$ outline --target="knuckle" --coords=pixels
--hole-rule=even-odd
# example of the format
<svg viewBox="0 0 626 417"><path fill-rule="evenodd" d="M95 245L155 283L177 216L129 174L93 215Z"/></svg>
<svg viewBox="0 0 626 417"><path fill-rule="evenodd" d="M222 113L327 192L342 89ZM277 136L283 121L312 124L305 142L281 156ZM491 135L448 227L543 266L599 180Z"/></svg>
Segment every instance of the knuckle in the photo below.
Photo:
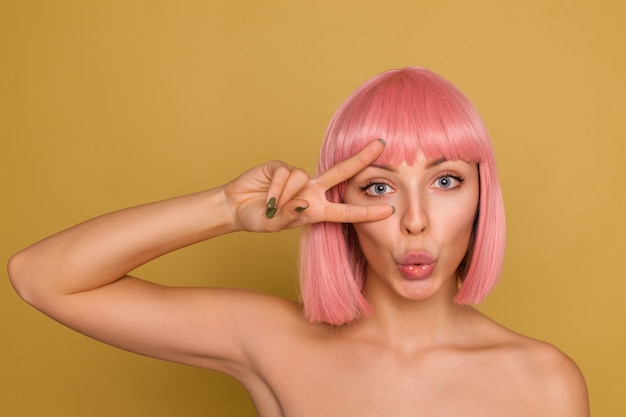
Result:
<svg viewBox="0 0 626 417"><path fill-rule="evenodd" d="M295 181L302 184L306 184L310 179L309 175L303 170L299 169L294 169L296 170L292 170L291 174Z"/></svg>
<svg viewBox="0 0 626 417"><path fill-rule="evenodd" d="M284 173L289 173L289 168L284 164L280 164L282 165L278 165L275 169L275 173L286 174Z"/></svg>

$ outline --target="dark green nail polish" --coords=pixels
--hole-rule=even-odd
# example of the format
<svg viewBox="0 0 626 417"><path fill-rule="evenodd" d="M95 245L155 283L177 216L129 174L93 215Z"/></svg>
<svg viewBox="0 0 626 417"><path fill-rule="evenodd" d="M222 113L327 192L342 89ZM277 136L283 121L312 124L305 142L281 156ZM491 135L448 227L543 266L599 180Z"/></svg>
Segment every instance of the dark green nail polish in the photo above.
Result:
<svg viewBox="0 0 626 417"><path fill-rule="evenodd" d="M275 208L276 198L272 197L268 202L267 205L268 209L273 209Z"/></svg>
<svg viewBox="0 0 626 417"><path fill-rule="evenodd" d="M295 211L299 213L307 209L309 207L303 207L299 206L297 207L296 207Z"/></svg>
<svg viewBox="0 0 626 417"><path fill-rule="evenodd" d="M396 210L395 206L392 206L392 214L395 214L396 212Z"/></svg>
<svg viewBox="0 0 626 417"><path fill-rule="evenodd" d="M383 143L383 145L387 146L386 145L386 141L383 139L381 138L377 139Z"/></svg>
<svg viewBox="0 0 626 417"><path fill-rule="evenodd" d="M265 214L266 214L266 217L271 218L273 218L277 211L277 209L275 208L268 208Z"/></svg>

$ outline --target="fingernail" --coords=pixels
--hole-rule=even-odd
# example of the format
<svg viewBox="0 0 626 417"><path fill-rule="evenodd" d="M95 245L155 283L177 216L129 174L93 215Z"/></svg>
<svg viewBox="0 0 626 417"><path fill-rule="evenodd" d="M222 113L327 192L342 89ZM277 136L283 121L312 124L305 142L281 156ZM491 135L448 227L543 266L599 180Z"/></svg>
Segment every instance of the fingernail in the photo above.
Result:
<svg viewBox="0 0 626 417"><path fill-rule="evenodd" d="M299 213L307 209L309 207L303 207L299 206L295 208L295 211Z"/></svg>
<svg viewBox="0 0 626 417"><path fill-rule="evenodd" d="M275 207L276 199L275 197L271 197L267 204L268 209L274 209Z"/></svg>
<svg viewBox="0 0 626 417"><path fill-rule="evenodd" d="M383 143L383 145L387 146L386 145L386 141L383 139L381 138L377 139Z"/></svg>
<svg viewBox="0 0 626 417"><path fill-rule="evenodd" d="M395 206L391 206L392 208L392 214L395 214L396 213L396 209Z"/></svg>
<svg viewBox="0 0 626 417"><path fill-rule="evenodd" d="M266 217L271 218L273 218L277 211L277 209L275 208L268 208L265 214L266 214Z"/></svg>

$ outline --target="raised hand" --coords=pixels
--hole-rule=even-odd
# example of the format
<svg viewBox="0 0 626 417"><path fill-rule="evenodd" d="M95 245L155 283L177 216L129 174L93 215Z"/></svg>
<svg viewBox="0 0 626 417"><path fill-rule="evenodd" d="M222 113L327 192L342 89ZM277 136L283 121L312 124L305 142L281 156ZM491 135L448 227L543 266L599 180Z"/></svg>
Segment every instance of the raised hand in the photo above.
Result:
<svg viewBox="0 0 626 417"><path fill-rule="evenodd" d="M235 222L239 229L250 231L276 231L319 222L355 223L381 220L392 214L393 208L388 205L378 205L360 206L329 202L326 197L326 191L336 185L351 178L375 161L384 149L383 141L375 140L366 146L354 156L343 161L315 176L311 177L301 169L289 166L282 161L272 161L247 171L224 187L225 195Z"/></svg>

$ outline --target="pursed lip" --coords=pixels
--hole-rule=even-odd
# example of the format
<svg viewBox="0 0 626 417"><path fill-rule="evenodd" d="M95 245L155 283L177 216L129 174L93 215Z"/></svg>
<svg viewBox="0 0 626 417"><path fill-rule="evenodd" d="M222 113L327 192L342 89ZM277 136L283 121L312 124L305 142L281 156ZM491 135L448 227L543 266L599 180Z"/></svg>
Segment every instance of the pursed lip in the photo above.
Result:
<svg viewBox="0 0 626 417"><path fill-rule="evenodd" d="M425 251L411 251L402 256L397 262L401 265L409 265L428 264L432 264L436 262L436 258Z"/></svg>
<svg viewBox="0 0 626 417"><path fill-rule="evenodd" d="M398 266L401 273L405 279L412 280L416 280L428 278L433 272L435 268L437 260L435 257L424 251L411 251L402 256L398 261Z"/></svg>

